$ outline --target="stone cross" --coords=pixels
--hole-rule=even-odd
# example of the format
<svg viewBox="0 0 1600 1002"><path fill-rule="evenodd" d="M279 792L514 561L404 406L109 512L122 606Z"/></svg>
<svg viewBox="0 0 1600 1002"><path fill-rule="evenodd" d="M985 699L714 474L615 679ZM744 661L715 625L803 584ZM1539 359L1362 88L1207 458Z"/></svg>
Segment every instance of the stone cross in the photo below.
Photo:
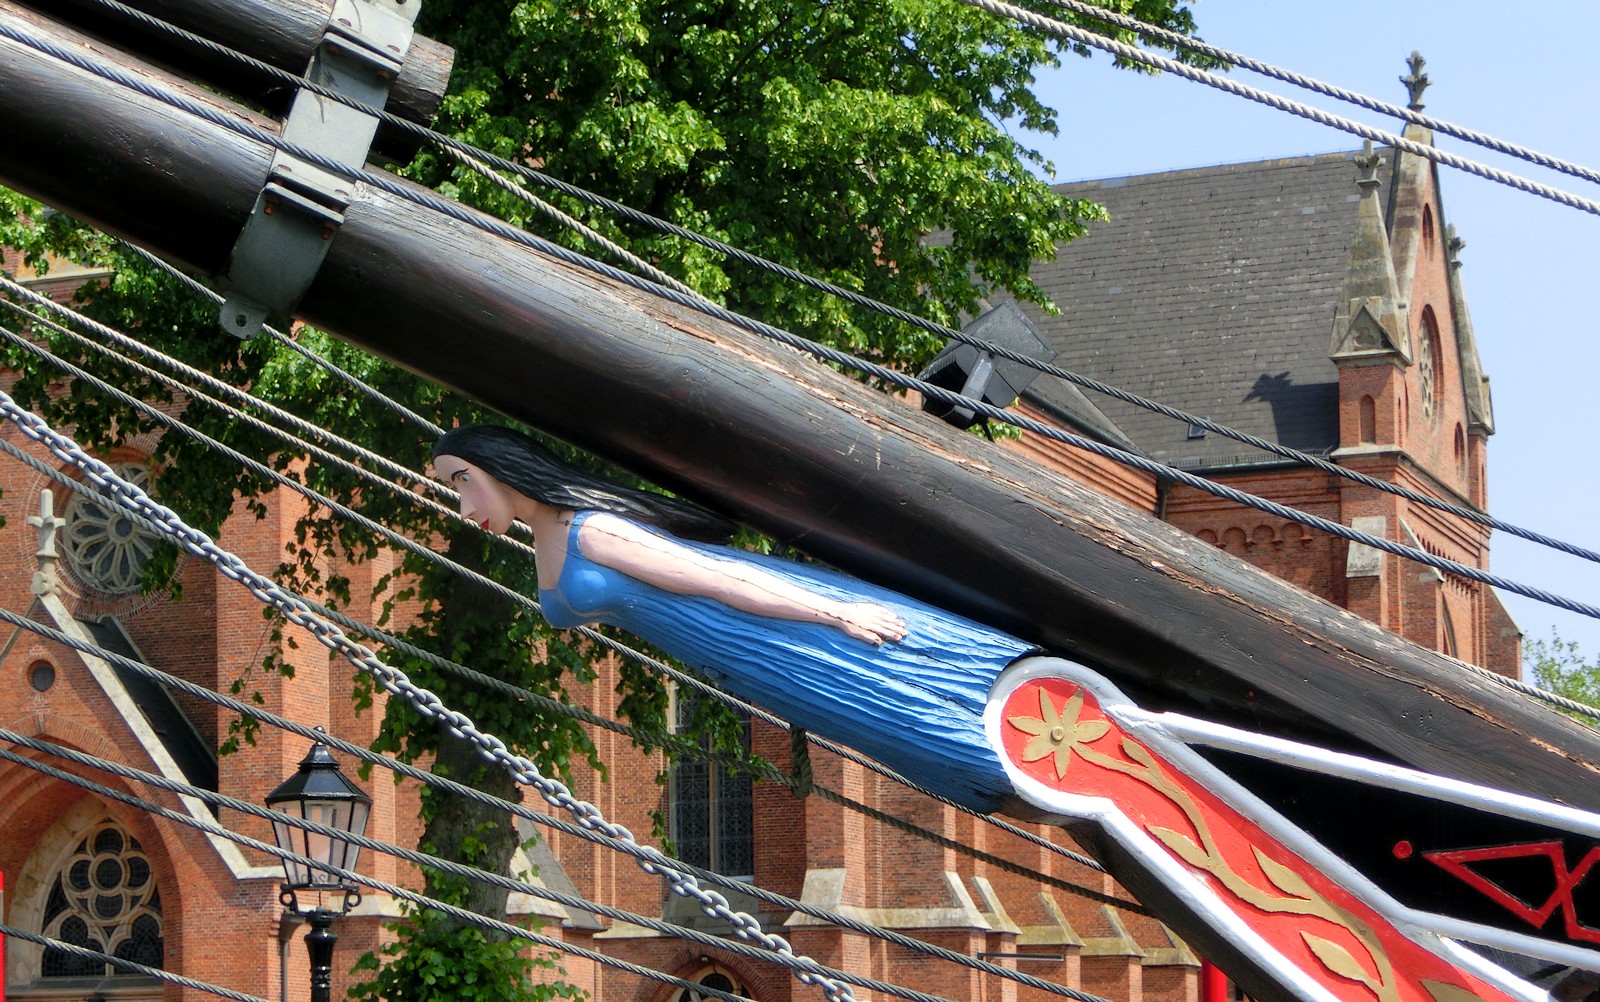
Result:
<svg viewBox="0 0 1600 1002"><path fill-rule="evenodd" d="M1407 61L1409 74L1398 79L1408 88L1410 101L1408 109L1419 112L1425 108L1421 100L1423 92L1431 84L1428 76L1422 70L1426 60L1415 49Z"/></svg>
<svg viewBox="0 0 1600 1002"><path fill-rule="evenodd" d="M1460 252L1466 245L1466 241L1457 235L1454 224L1446 224L1446 246L1448 263L1455 268L1461 268Z"/></svg>
<svg viewBox="0 0 1600 1002"><path fill-rule="evenodd" d="M53 514L53 493L47 489L40 492L40 515L27 517L26 523L38 531L39 548L36 553L38 567L33 576L31 590L33 595L42 597L60 594L60 582L56 566L58 555L56 548L57 531L66 524L65 520Z"/></svg>
<svg viewBox="0 0 1600 1002"><path fill-rule="evenodd" d="M1357 185L1364 190L1376 189L1380 183L1376 173L1383 162L1382 157L1375 152L1372 142L1369 138L1364 143L1363 151L1354 157L1354 163L1361 170L1361 174L1357 181Z"/></svg>

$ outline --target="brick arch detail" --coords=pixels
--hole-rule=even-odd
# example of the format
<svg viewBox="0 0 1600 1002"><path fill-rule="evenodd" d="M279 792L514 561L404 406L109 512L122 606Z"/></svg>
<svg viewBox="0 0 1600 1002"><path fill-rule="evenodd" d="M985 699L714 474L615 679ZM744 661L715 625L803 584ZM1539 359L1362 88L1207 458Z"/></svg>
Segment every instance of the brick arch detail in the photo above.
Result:
<svg viewBox="0 0 1600 1002"><path fill-rule="evenodd" d="M715 971L724 973L743 986L748 997L760 999L778 997L785 986L780 978L787 978L787 969L781 969L776 977L747 963L740 958L684 947L674 952L668 963L662 965L662 969L684 980L695 981ZM675 986L656 982L653 991L641 992L638 997L647 1002L670 1002L682 989Z"/></svg>
<svg viewBox="0 0 1600 1002"><path fill-rule="evenodd" d="M1220 533L1206 527L1196 532L1197 538L1221 549L1238 554L1259 553L1268 548L1305 547L1311 545L1312 535L1296 523L1286 522L1261 522L1250 525L1233 525L1223 528Z"/></svg>
<svg viewBox="0 0 1600 1002"><path fill-rule="evenodd" d="M44 912L53 879L89 830L108 816L134 836L151 864L152 879L156 880L162 903L163 937L167 938L180 897L173 883L170 862L158 838L148 827L130 819L120 807L92 795L85 795L64 811L37 841L17 877L15 891L8 895L11 924L34 932L42 927ZM33 983L39 979L43 948L14 938L6 943L7 983L19 985ZM166 967L176 970L182 965L169 948Z"/></svg>
<svg viewBox="0 0 1600 1002"><path fill-rule="evenodd" d="M0 790L0 831L18 831L20 819L56 816L37 838L6 888L9 922L32 932L40 929L52 879L91 827L109 816L136 839L148 860L162 900L163 936L166 942L166 965L169 970L181 970L183 896L176 871L173 840L149 815L23 766L10 770L12 781ZM8 724L9 729L101 758L120 762L127 754L100 731L47 714L28 714L24 725ZM5 981L7 985L27 985L39 977L43 948L13 938L5 942ZM91 780L126 793L141 794L119 777L97 773L36 754L43 761L64 771L87 774Z"/></svg>

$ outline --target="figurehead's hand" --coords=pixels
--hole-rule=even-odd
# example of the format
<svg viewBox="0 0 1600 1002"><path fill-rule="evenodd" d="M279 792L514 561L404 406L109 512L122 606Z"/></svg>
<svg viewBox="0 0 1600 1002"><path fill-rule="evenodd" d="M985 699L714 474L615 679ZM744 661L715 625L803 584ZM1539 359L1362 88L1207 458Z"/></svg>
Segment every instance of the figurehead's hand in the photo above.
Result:
<svg viewBox="0 0 1600 1002"><path fill-rule="evenodd" d="M836 625L848 635L875 646L881 645L884 641L901 641L909 634L905 623L895 612L883 606L871 603L840 603L836 615Z"/></svg>

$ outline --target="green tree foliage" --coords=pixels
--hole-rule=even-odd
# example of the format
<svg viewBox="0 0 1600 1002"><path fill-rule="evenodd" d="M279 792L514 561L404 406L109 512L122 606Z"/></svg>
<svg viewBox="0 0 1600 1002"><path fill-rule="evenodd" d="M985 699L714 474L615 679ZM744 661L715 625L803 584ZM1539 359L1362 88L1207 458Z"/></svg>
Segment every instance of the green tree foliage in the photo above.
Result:
<svg viewBox="0 0 1600 1002"><path fill-rule="evenodd" d="M1563 640L1553 628L1549 639L1527 642L1523 656L1524 667L1539 687L1557 695L1592 706L1600 707L1600 658L1589 659L1583 655L1577 642ZM1594 726L1596 722L1593 718L1572 714L1577 719Z"/></svg>
<svg viewBox="0 0 1600 1002"><path fill-rule="evenodd" d="M948 0L593 0L578 5L504 0L426 0L418 29L456 48L456 66L437 126L469 142L685 226L943 323L955 323L996 290L1040 302L1027 270L1101 214L1097 207L1049 192L1043 160L1019 135L1056 132L1055 114L1031 93L1036 76L1068 52L1057 41ZM115 277L84 288L83 307L99 318L417 470L427 462L427 435L264 338L242 344L217 332L213 309L85 227L9 193L0 193L0 243L23 249L37 265L46 251L113 267ZM383 594L407 610L395 627L420 646L558 699L595 678L582 648L495 596L407 555ZM682 241L548 194L544 195L708 296L761 319L897 365L916 367L940 347L933 339ZM41 329L39 338L118 385L182 411L185 421L415 538L442 540L451 558L532 594L532 564L471 530L453 529L329 466L297 464L294 452L217 411L179 400L126 367L97 360ZM402 923L400 946L368 961L370 994L429 1002L471 994L486 1001L528 998L528 970L494 939L431 915ZM576 758L600 766L586 732L571 720L488 693L394 651L391 662L552 773ZM271 485L180 435L165 434L156 447L156 491L213 534L241 495L259 515ZM6 361L22 374L14 395L105 453L154 424L13 350ZM300 520L278 577L290 587L350 601L350 582L336 569L375 555L378 543L364 531L319 509ZM435 771L508 797L511 779L399 700L388 700L379 747L409 759L431 757ZM424 844L440 854L505 873L516 839L504 817L455 799L426 795ZM443 426L488 417L460 398L306 328L301 341ZM585 244L455 162L430 149L401 170L422 182L577 248ZM624 664L622 713L643 726L664 726L665 691L660 679ZM428 892L502 918L506 892L428 875ZM1194 26L1179 0L1115 0L1114 9L1183 32ZM289 636L283 633L258 670L287 672ZM172 553L153 570L151 588L174 588ZM357 680L357 699L372 702L371 686Z"/></svg>

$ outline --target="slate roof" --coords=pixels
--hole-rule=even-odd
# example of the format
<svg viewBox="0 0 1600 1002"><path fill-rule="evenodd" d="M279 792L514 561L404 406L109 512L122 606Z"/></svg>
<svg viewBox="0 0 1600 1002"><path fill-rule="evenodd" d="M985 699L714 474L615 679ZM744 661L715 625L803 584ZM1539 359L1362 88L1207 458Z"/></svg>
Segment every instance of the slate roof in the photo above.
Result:
<svg viewBox="0 0 1600 1002"><path fill-rule="evenodd" d="M1055 191L1101 203L1111 221L1092 225L1087 235L1061 247L1056 261L1035 266L1033 277L1064 312L1053 318L1030 306L1024 309L1043 336L1061 353L1055 364L1255 435L1310 452L1323 453L1337 447L1337 373L1328 356L1332 320L1344 280L1355 228L1358 191L1352 153L1337 153L1057 185ZM1215 434L1190 439L1188 425L1091 392L1088 397L1145 455L1187 469L1258 464L1271 456ZM1079 407L1073 394L1056 380L1040 378L1026 395L1058 413ZM1388 185L1393 155L1386 155L1384 181Z"/></svg>
<svg viewBox="0 0 1600 1002"><path fill-rule="evenodd" d="M169 754L191 784L214 792L218 790L218 765L215 752L204 742L193 724L175 701L169 691L158 683L119 664L112 663L113 669ZM102 649L143 664L145 659L116 619L79 620Z"/></svg>

